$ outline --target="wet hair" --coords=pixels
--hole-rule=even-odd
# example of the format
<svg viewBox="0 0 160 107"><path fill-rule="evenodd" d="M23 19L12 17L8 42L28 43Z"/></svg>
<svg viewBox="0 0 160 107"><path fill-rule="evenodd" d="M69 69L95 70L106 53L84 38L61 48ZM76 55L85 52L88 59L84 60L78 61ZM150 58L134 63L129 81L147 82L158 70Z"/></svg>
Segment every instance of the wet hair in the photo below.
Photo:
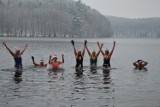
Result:
<svg viewBox="0 0 160 107"><path fill-rule="evenodd" d="M143 61L141 60L136 61L139 63Z"/></svg>
<svg viewBox="0 0 160 107"><path fill-rule="evenodd" d="M109 54L109 50L107 50L109 49L105 50L105 54Z"/></svg>
<svg viewBox="0 0 160 107"><path fill-rule="evenodd" d="M21 54L20 53L20 50L16 50L15 53L17 55Z"/></svg>

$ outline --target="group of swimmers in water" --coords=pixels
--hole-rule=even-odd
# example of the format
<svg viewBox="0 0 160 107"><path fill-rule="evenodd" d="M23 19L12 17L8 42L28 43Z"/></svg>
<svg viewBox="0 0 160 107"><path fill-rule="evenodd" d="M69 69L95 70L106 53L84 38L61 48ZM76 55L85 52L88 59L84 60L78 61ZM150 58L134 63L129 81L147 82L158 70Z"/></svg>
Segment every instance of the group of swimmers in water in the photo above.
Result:
<svg viewBox="0 0 160 107"><path fill-rule="evenodd" d="M83 69L83 62L85 51L86 49L90 59L90 66L92 67L96 67L97 65L97 60L100 53L103 55L103 67L106 68L110 68L111 66L110 62L111 58L112 55L115 49L116 43L117 42L113 41L113 46L111 50L112 51L107 50L103 51L102 49L104 44L102 43L97 42L97 45L99 49L98 52L94 51L91 52L88 48L86 39L84 42L84 46L82 51L78 50L78 51L76 50L74 40L71 40L71 44L72 44L76 61L75 69ZM28 46L28 44L26 44L22 50L18 49L14 52L9 48L5 42L3 42L3 44L12 56L14 59L15 63L14 67L16 70L14 77L21 77L22 73L23 66L22 65L22 57L21 57L24 52ZM56 55L51 56L50 54L48 63L45 64L43 59L39 61L41 62L40 63L36 63L33 56L31 58L34 65L34 66L39 67L47 67L49 65L53 68L58 68L59 66L60 65L64 63L64 56L62 53L62 61L58 61L58 59ZM147 62L142 60L138 60L133 63L133 64L135 67L135 69L141 70L149 63Z"/></svg>
<svg viewBox="0 0 160 107"><path fill-rule="evenodd" d="M93 67L97 66L97 60L100 53L102 53L104 61L103 62L103 67L107 68L110 67L111 67L110 62L111 57L113 52L115 48L116 43L114 40L113 45L113 47L110 53L109 50L106 50L105 52L102 50L103 46L103 42L101 45L98 41L97 43L99 50L98 52L94 51L90 52L90 50L88 48L86 39L84 42L84 47L83 51L77 51L75 48L74 41L72 40L71 42L73 47L76 61L76 66L74 67L78 68L81 67L79 68L83 68L83 60L85 52L85 48L86 49L90 58L90 66Z"/></svg>

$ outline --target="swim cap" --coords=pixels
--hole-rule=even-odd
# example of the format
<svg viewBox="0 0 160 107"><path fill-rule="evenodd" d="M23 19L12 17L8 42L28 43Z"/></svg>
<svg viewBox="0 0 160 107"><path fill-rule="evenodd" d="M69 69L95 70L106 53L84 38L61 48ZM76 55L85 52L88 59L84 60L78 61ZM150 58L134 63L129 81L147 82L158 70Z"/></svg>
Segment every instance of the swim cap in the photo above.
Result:
<svg viewBox="0 0 160 107"><path fill-rule="evenodd" d="M54 58L52 59L57 58L57 55L56 54L52 56Z"/></svg>
<svg viewBox="0 0 160 107"><path fill-rule="evenodd" d="M41 58L40 62L44 62L43 58L42 60Z"/></svg>

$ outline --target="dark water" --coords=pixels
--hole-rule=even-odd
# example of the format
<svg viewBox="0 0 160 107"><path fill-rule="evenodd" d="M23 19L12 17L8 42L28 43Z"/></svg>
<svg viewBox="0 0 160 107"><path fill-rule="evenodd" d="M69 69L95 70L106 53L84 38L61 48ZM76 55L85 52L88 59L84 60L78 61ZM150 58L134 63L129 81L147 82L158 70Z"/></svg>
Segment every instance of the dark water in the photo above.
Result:
<svg viewBox="0 0 160 107"><path fill-rule="evenodd" d="M26 42L30 45L23 55L23 59L24 71L22 77L22 81L18 83L12 79L14 74L12 69L14 65L13 59L5 49L1 43L0 48L0 107L160 107L160 39L88 39L88 46L92 51L93 49L97 50L96 41L104 42L104 49L111 49L113 40L117 40L116 48L111 60L112 69L110 71L102 70L101 66L103 62L101 53L98 60L98 69L92 72L89 67L89 58L87 53L85 54L84 61L84 71L83 75L76 74L74 68L75 62L73 50L69 41L72 39L44 39L46 40L38 39L26 39L1 38L0 42L5 41L7 42L9 47L14 50L14 47L23 47L24 43ZM58 72L52 72L48 71L44 68L36 68L32 65L30 56L34 56L37 63L42 57L47 62L50 54L54 54L55 52L61 61L61 54L64 53L65 57L65 63ZM147 66L148 71L136 71L133 69L132 62L140 58L150 62ZM82 41L85 39L75 39L77 48L82 50Z"/></svg>

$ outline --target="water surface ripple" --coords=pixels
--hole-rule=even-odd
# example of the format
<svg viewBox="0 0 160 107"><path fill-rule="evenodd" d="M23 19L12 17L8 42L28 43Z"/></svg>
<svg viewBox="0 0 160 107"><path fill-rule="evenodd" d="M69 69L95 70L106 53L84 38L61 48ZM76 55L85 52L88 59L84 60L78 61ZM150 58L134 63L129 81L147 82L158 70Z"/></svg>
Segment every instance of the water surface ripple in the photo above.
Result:
<svg viewBox="0 0 160 107"><path fill-rule="evenodd" d="M98 62L98 66L97 70L91 70L89 66L89 58L86 52L84 59L84 70L83 74L77 74L74 68L75 64L75 59L72 48L70 42L71 39L36 39L22 38L18 39L10 38L1 38L0 42L5 41L7 42L10 48L18 47L22 48L25 42L28 42L29 46L25 53L23 55L23 59L24 71L22 76L23 80L21 82L17 82L12 79L14 74L13 70L14 62L8 51L7 52L1 43L0 48L0 103L0 107L160 107L160 70L159 72L160 64L160 39L113 39L114 38L106 39L88 39L88 47L92 50L98 50L98 47L96 45L97 40L104 43L104 49L112 49L112 41L116 40L117 42L116 48L111 60L112 70L102 70L101 66L103 62L102 54L99 57ZM42 56L47 63L48 61L49 55L55 52L60 60L63 52L65 56L65 62L61 69L55 72L49 71L44 68L36 68L32 65L31 60L31 56L35 56L35 60L38 62ZM149 62L149 65L147 67L148 71L137 71L133 69L132 62L140 58ZM82 49L83 45L83 39L75 39L77 49Z"/></svg>

